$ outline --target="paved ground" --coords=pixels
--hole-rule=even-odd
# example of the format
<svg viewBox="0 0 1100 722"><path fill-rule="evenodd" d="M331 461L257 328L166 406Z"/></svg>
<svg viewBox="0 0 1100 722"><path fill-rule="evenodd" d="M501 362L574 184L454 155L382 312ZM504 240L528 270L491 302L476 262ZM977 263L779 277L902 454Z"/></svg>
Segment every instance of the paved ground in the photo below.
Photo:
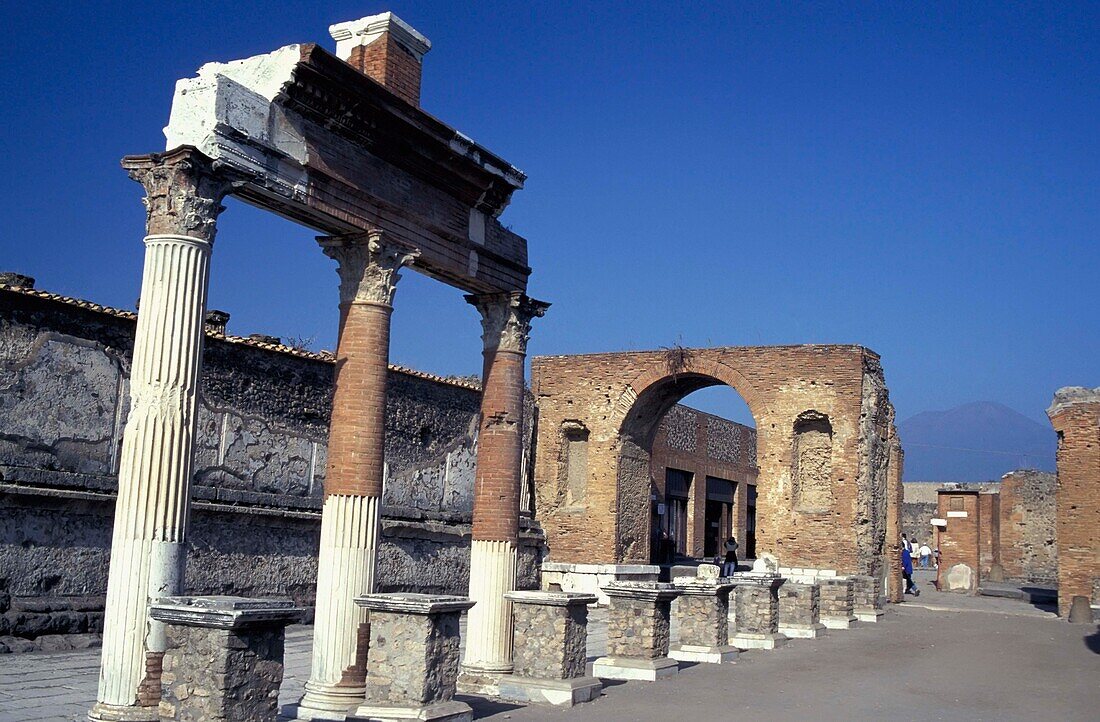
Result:
<svg viewBox="0 0 1100 722"><path fill-rule="evenodd" d="M496 720L571 722L707 718L754 717L777 720L1032 720L1100 720L1100 629L1095 625L1070 625L1039 608L1018 600L964 597L935 592L923 578L921 596L890 607L882 622L847 631L833 631L819 640L794 640L780 650L744 652L735 665L685 665L675 678L654 683L609 684L600 700L569 710L529 708L469 698L478 718ZM80 719L95 697L98 652L0 655L0 722ZM287 642L287 677L280 697L284 703L298 698L309 667L310 628L293 628ZM589 656L601 654L606 644L603 612L594 613Z"/></svg>

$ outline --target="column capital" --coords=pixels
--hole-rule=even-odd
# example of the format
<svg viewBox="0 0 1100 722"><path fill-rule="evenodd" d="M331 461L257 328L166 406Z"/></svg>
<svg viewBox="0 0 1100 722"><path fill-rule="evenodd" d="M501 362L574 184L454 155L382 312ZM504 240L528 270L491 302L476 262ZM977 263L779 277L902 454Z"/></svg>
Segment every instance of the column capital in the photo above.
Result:
<svg viewBox="0 0 1100 722"><path fill-rule="evenodd" d="M147 214L147 235L181 235L198 239L212 244L216 231L216 218L225 209L221 204L222 199L244 180L235 174L225 172L219 164L192 146L183 146L167 152L123 157L121 164L131 179L141 183L147 192L143 201Z"/></svg>
<svg viewBox="0 0 1100 722"><path fill-rule="evenodd" d="M535 300L520 292L497 293L465 296L467 302L476 307L482 316L484 350L488 352L507 351L525 354L533 319L544 315L550 304L546 302Z"/></svg>
<svg viewBox="0 0 1100 722"><path fill-rule="evenodd" d="M325 254L338 262L338 273L340 277L340 305L363 304L392 307L396 286L401 277L399 270L415 261L420 256L420 251L386 237L380 229L338 236L324 236L317 239Z"/></svg>

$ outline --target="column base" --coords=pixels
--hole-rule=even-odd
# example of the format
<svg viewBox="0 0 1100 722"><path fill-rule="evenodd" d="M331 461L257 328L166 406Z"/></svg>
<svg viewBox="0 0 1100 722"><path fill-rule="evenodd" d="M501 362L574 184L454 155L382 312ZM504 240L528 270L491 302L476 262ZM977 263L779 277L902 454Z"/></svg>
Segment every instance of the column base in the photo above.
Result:
<svg viewBox="0 0 1100 722"><path fill-rule="evenodd" d="M365 687L350 688L346 691L311 690L307 682L307 691L299 702L284 706L281 711L281 716L291 720L306 722L321 720L328 722L342 722L347 719L350 712L363 703L365 695Z"/></svg>
<svg viewBox="0 0 1100 722"><path fill-rule="evenodd" d="M756 633L740 632L730 637L730 641L732 645L741 650L756 649L762 649L771 650L783 645L788 640L785 635L778 633Z"/></svg>
<svg viewBox="0 0 1100 722"><path fill-rule="evenodd" d="M739 651L736 647L729 645L708 646L698 645L679 644L672 647L669 653L669 657L678 661L688 662L711 663L718 664L736 661Z"/></svg>
<svg viewBox="0 0 1100 722"><path fill-rule="evenodd" d="M368 703L360 705L356 710L347 716L348 722L397 722L405 720L415 720L437 722L472 722L472 708L467 704L453 700L433 704L407 707L403 706L376 705Z"/></svg>
<svg viewBox="0 0 1100 722"><path fill-rule="evenodd" d="M93 705L86 718L91 722L159 722L159 707L131 706L114 705L98 702Z"/></svg>
<svg viewBox="0 0 1100 722"><path fill-rule="evenodd" d="M789 638L808 639L812 639L821 637L825 635L826 627L820 623L808 625L786 625L780 624L778 628L779 633Z"/></svg>
<svg viewBox="0 0 1100 722"><path fill-rule="evenodd" d="M820 621L827 629L840 630L845 630L853 628L858 621L856 616L850 617L821 617Z"/></svg>
<svg viewBox="0 0 1100 722"><path fill-rule="evenodd" d="M461 665L456 685L457 692L481 696L498 696L501 678L511 674L513 668L511 665L495 667L478 667L466 665Z"/></svg>
<svg viewBox="0 0 1100 722"><path fill-rule="evenodd" d="M679 669L677 661L668 657L651 659L631 657L614 657L608 656L599 658L593 663L593 675L600 678L631 681L635 680L652 681L672 676L678 673Z"/></svg>
<svg viewBox="0 0 1100 722"><path fill-rule="evenodd" d="M513 701L528 704L549 704L557 706L570 707L597 699L602 693L602 683L597 677L583 677L563 680L557 679L526 677L507 675L500 680L499 689L499 697L504 700Z"/></svg>
<svg viewBox="0 0 1100 722"><path fill-rule="evenodd" d="M884 614L883 610L871 608L872 609L858 609L854 611L854 615L859 622L877 623Z"/></svg>

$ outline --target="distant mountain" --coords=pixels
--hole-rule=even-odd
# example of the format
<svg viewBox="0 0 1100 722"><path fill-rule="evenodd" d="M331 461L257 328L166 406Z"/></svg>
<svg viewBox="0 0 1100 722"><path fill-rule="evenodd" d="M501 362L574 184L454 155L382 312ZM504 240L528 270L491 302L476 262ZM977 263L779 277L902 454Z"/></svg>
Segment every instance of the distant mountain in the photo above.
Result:
<svg viewBox="0 0 1100 722"><path fill-rule="evenodd" d="M976 481L999 480L1004 473L1021 468L1032 468L1047 471L1055 471L1056 436L1050 425L1043 425L999 403L986 401L966 404L944 411L922 412L898 424L899 433L905 454L904 480L939 481Z"/></svg>

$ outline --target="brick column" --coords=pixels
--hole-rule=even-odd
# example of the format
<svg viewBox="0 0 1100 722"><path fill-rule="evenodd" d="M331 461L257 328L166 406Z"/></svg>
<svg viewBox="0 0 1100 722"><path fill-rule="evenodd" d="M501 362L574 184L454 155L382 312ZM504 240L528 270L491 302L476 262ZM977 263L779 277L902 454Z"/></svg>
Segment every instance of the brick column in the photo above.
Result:
<svg viewBox="0 0 1100 722"><path fill-rule="evenodd" d="M418 252L387 241L379 231L318 239L325 253L339 263L341 314L333 405L330 426L317 581L317 597L311 675L300 703L286 711L300 719L344 719L347 711L362 703L364 697L369 626L367 611L355 604L356 597L373 592L383 478L386 390L391 312L400 268L416 259Z"/></svg>
<svg viewBox="0 0 1100 722"><path fill-rule="evenodd" d="M459 685L463 692L496 694L500 676L512 672L512 609L504 594L515 589L515 583L522 454L524 363L531 320L544 314L549 305L517 292L466 297L482 314L484 350L483 390L475 480L469 597L477 603L469 612L466 650Z"/></svg>
<svg viewBox="0 0 1100 722"><path fill-rule="evenodd" d="M212 160L193 148L184 147L167 153L126 157L122 166L146 188L147 231L141 295L131 374L131 406L123 439L114 522L97 702L88 715L93 720L157 720L161 686L159 673L166 644L164 624L147 619L150 600L180 593L183 581L196 421L196 408L201 366L210 255L223 196L230 190L230 183L214 171Z"/></svg>

